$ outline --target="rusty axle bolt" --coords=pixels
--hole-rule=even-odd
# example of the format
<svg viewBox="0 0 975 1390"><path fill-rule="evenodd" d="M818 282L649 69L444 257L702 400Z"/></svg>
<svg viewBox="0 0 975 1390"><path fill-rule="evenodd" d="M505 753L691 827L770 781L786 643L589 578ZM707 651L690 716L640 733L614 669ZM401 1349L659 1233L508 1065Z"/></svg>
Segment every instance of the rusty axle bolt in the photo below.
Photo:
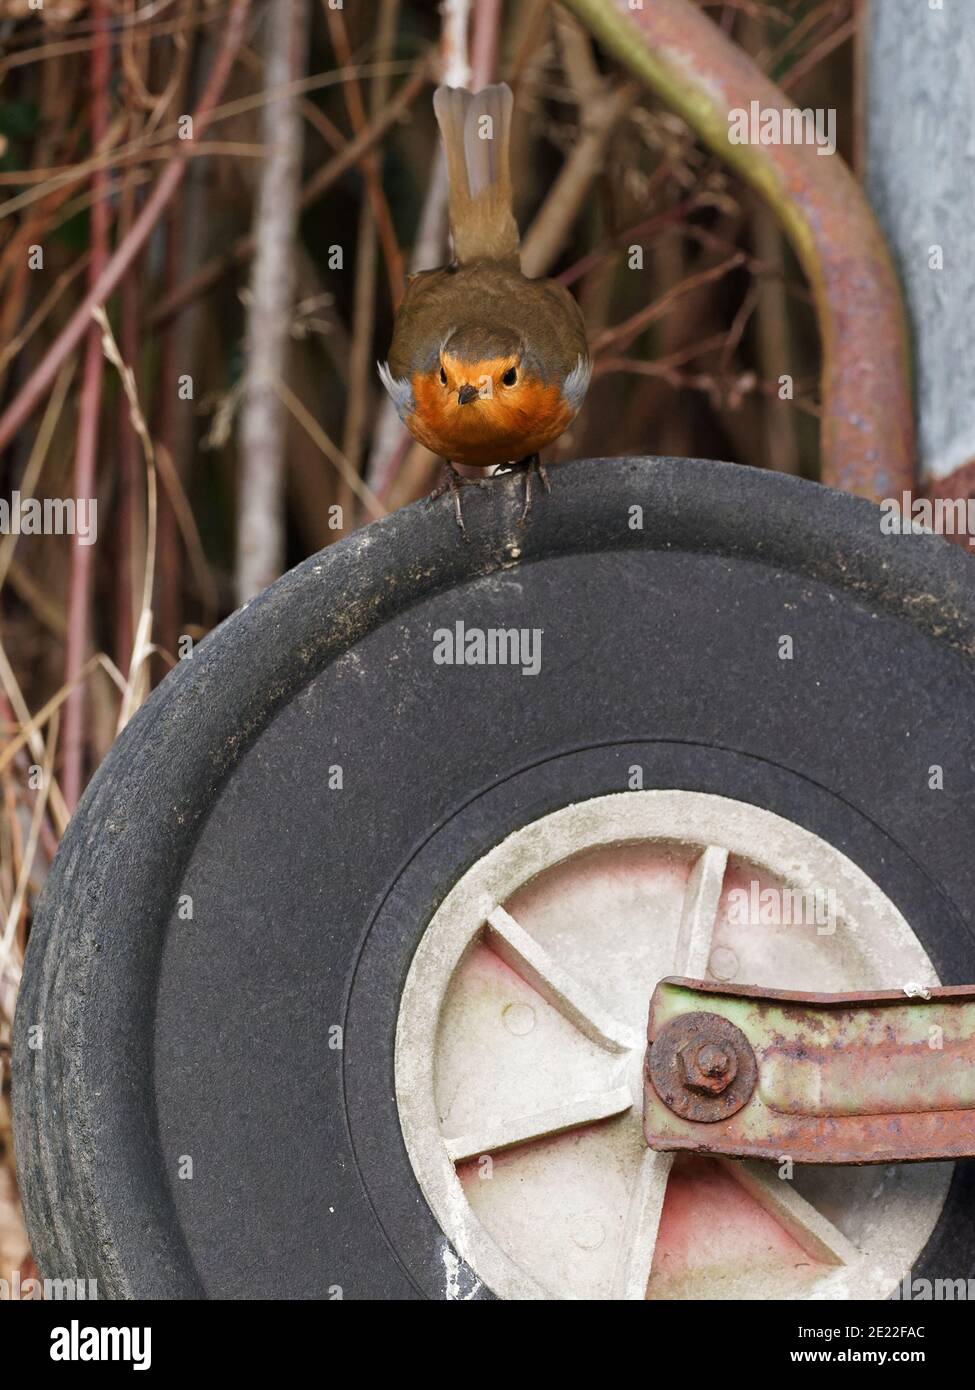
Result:
<svg viewBox="0 0 975 1390"><path fill-rule="evenodd" d="M688 1043L679 1048L677 1054L685 1085L691 1090L708 1095L718 1095L727 1089L737 1074L737 1058L732 1050L712 1042Z"/></svg>
<svg viewBox="0 0 975 1390"><path fill-rule="evenodd" d="M652 1040L646 1059L646 1078L665 1105L683 1118L700 1123L713 1123L733 1115L749 1101L757 1083L757 1063L749 1041L741 1030L724 1017L708 1012L694 1012L674 1017L663 1026Z"/></svg>

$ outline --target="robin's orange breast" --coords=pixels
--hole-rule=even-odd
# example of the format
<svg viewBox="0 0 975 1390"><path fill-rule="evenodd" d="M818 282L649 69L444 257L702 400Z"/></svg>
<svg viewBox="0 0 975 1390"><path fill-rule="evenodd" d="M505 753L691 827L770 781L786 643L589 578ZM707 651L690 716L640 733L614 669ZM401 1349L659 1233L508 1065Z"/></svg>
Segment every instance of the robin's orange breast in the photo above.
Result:
<svg viewBox="0 0 975 1390"><path fill-rule="evenodd" d="M562 434L576 412L565 399L558 384L548 384L530 378L520 381L516 392L484 394L461 405L455 392L445 392L437 372L413 374L412 383L414 411L405 421L412 434L433 452L458 464L485 467L521 460L539 451Z"/></svg>

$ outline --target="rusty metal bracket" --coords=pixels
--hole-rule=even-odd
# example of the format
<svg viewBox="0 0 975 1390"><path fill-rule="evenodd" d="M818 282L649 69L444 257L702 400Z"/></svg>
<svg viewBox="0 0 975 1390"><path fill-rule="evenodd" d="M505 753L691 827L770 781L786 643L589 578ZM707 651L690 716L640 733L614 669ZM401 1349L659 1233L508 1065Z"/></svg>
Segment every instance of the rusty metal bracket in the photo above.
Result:
<svg viewBox="0 0 975 1390"><path fill-rule="evenodd" d="M975 986L936 988L918 995L895 991L838 994L800 993L668 977L658 984L651 999L645 1072L644 1129L650 1148L813 1163L863 1164L953 1159L975 1156Z"/></svg>
<svg viewBox="0 0 975 1390"><path fill-rule="evenodd" d="M822 482L878 500L899 495L913 485L915 456L907 323L899 284L886 243L859 183L838 155L821 159L810 145L734 143L729 139L729 113L757 109L782 113L791 108L791 99L692 0L563 0L607 50L683 118L707 146L758 192L784 227L807 276L815 302L822 344Z"/></svg>

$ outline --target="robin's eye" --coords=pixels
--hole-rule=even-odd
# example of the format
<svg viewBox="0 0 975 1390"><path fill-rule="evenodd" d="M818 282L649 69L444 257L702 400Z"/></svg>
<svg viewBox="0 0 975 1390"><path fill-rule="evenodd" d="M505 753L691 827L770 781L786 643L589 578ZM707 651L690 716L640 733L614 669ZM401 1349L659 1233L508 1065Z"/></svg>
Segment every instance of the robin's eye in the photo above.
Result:
<svg viewBox="0 0 975 1390"><path fill-rule="evenodd" d="M443 367L441 366L439 375L441 383L445 385L447 384L447 376L445 371Z"/></svg>
<svg viewBox="0 0 975 1390"><path fill-rule="evenodd" d="M503 375L501 379L503 384L510 387L514 385L517 379L517 372L515 367L510 367Z"/></svg>

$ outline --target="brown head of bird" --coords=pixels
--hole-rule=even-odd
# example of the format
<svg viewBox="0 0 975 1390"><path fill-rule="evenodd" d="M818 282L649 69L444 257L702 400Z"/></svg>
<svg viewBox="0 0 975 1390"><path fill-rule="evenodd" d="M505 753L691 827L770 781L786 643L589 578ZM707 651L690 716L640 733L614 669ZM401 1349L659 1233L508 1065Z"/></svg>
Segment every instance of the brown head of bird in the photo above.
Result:
<svg viewBox="0 0 975 1390"><path fill-rule="evenodd" d="M449 462L483 468L531 459L565 430L584 400L591 370L583 318L573 296L556 281L525 278L520 269L518 232L512 209L509 158L512 95L503 83L474 94L462 89L438 88L433 100L446 151L451 231L455 258L450 265L411 276L399 310L387 363L379 364L380 375L411 435Z"/></svg>

